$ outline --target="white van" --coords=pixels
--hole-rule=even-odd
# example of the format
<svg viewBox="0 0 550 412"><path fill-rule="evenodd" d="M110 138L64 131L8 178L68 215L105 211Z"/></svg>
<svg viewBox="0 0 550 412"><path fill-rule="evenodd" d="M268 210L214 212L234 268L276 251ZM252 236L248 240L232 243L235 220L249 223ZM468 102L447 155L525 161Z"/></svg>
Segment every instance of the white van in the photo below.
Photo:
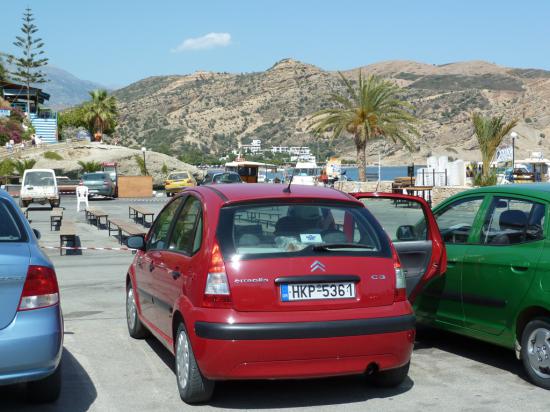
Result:
<svg viewBox="0 0 550 412"><path fill-rule="evenodd" d="M55 173L52 169L29 169L24 172L20 194L20 202L22 207L26 207L31 203L39 203L43 205L49 203L51 208L60 206L60 200Z"/></svg>

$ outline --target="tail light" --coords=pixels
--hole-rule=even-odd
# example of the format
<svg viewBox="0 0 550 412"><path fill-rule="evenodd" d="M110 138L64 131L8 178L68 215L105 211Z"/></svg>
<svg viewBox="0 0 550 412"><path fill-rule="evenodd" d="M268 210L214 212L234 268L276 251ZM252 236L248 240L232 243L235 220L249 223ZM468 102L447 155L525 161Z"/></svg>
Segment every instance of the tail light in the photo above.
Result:
<svg viewBox="0 0 550 412"><path fill-rule="evenodd" d="M19 310L22 311L42 308L54 305L59 302L59 290L55 272L52 268L43 266L29 266L19 305Z"/></svg>
<svg viewBox="0 0 550 412"><path fill-rule="evenodd" d="M394 296L394 302L407 301L406 284L406 280L405 273L401 265L399 257L392 243L391 247L395 273L396 285Z"/></svg>
<svg viewBox="0 0 550 412"><path fill-rule="evenodd" d="M212 252L210 266L208 271L203 300L203 306L213 308L232 308L232 300L227 276L223 259L218 243L216 242L213 247Z"/></svg>

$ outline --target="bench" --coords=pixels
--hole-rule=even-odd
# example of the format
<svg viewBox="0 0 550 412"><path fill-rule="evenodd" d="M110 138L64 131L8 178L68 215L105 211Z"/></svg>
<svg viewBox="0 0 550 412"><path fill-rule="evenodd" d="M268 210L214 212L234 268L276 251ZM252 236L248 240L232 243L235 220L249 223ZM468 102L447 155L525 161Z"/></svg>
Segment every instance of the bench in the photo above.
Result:
<svg viewBox="0 0 550 412"><path fill-rule="evenodd" d="M105 226L107 226L108 218L108 213L107 213L102 210L98 208L86 208L85 211L86 217L86 221L91 224L92 221L95 221L96 227L97 225L98 231L101 227L101 219L104 218L105 220Z"/></svg>
<svg viewBox="0 0 550 412"><path fill-rule="evenodd" d="M54 230L54 228L57 228L61 226L63 218L63 209L61 208L53 208L50 213L50 230Z"/></svg>
<svg viewBox="0 0 550 412"><path fill-rule="evenodd" d="M76 246L76 229L74 221L62 221L60 227L59 233L60 239L60 255L62 255L63 250L63 246L67 245L68 242L71 241L73 246Z"/></svg>
<svg viewBox="0 0 550 412"><path fill-rule="evenodd" d="M109 219L107 224L108 226L109 237L111 234L111 232L118 232L119 242L121 245L123 242L123 232L129 236L146 235L146 230L141 227L131 222L127 222L120 219Z"/></svg>
<svg viewBox="0 0 550 412"><path fill-rule="evenodd" d="M141 221L141 222L144 226L148 223L153 224L154 218L154 212L144 207L138 206L129 206L129 218L134 220L134 222ZM146 219L147 215L151 217L151 221L149 222Z"/></svg>

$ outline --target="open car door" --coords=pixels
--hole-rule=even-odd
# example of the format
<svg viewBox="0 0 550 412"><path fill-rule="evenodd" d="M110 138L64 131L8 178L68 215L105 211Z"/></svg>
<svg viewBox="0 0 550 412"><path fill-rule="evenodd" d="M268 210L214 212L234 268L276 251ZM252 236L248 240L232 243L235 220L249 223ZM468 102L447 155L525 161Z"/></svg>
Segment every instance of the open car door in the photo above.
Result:
<svg viewBox="0 0 550 412"><path fill-rule="evenodd" d="M428 203L422 197L401 194L387 193L375 193L351 193L351 195L362 201L379 222L390 238L397 252L406 276L408 299L413 303L417 296L431 280L444 274L446 270L446 250L435 218Z"/></svg>

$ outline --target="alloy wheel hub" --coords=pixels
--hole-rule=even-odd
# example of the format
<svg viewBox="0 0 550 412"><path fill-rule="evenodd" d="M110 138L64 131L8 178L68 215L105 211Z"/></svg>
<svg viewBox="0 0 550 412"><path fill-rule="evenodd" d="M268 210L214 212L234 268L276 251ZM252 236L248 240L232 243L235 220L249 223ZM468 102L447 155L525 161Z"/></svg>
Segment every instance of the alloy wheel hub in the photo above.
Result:
<svg viewBox="0 0 550 412"><path fill-rule="evenodd" d="M550 330L543 328L538 328L531 333L528 342L528 356L530 365L533 371L539 376L543 378L550 378Z"/></svg>
<svg viewBox="0 0 550 412"><path fill-rule="evenodd" d="M189 346L188 341L186 335L184 331L180 331L177 342L176 362L177 372L177 377L181 388L185 389L188 383L189 365Z"/></svg>

